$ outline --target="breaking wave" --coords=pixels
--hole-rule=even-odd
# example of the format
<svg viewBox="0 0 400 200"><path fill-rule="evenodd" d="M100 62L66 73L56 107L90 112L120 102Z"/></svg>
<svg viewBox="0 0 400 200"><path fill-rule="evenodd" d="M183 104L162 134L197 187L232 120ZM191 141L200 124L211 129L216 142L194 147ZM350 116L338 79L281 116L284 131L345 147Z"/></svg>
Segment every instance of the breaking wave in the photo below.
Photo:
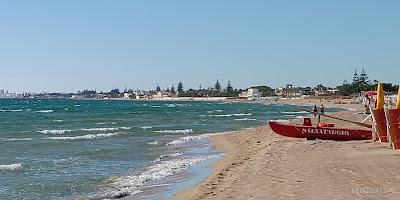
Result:
<svg viewBox="0 0 400 200"><path fill-rule="evenodd" d="M159 142L157 141L153 141L151 142L147 142L147 144L152 145L158 145Z"/></svg>
<svg viewBox="0 0 400 200"><path fill-rule="evenodd" d="M141 187L145 184L151 181L157 180L173 175L186 169L200 162L202 162L216 157L214 156L204 156L202 157L195 157L191 158L177 159L162 161L146 168L146 171L140 174L120 177L110 180L110 188L106 188L104 191L99 194L95 195L90 198L94 199L112 199L121 198L137 194L142 192Z"/></svg>
<svg viewBox="0 0 400 200"><path fill-rule="evenodd" d="M125 134L127 133L117 132L115 133L97 134L91 134L79 136L69 137L51 137L45 138L43 139L56 140L86 140L99 139L111 137L116 136L121 134Z"/></svg>
<svg viewBox="0 0 400 200"><path fill-rule="evenodd" d="M225 117L240 116L250 116L253 114L251 113L236 113L234 114L226 114L208 115L210 117Z"/></svg>
<svg viewBox="0 0 400 200"><path fill-rule="evenodd" d="M304 111L285 111L280 113L284 114L308 114L308 112Z"/></svg>
<svg viewBox="0 0 400 200"><path fill-rule="evenodd" d="M72 130L40 130L42 131L37 131L38 133L49 134L63 134L68 132L72 132Z"/></svg>
<svg viewBox="0 0 400 200"><path fill-rule="evenodd" d="M61 130L45 130L37 131L38 133L49 134L59 134L59 135L72 132L78 131L95 132L95 131L100 132L113 131L124 130L128 130L132 128L133 127L115 127L113 128L86 128L70 130L71 129Z"/></svg>
<svg viewBox="0 0 400 200"><path fill-rule="evenodd" d="M51 113L55 111L53 110L40 110L35 112L39 113Z"/></svg>
<svg viewBox="0 0 400 200"><path fill-rule="evenodd" d="M193 129L185 129L181 130L168 130L154 131L155 132L160 133L164 133L179 134L186 134L193 133Z"/></svg>
<svg viewBox="0 0 400 200"><path fill-rule="evenodd" d="M236 121L255 121L258 119L248 118L243 118L239 119L233 119Z"/></svg>
<svg viewBox="0 0 400 200"><path fill-rule="evenodd" d="M0 141L29 141L33 140L33 138L0 138Z"/></svg>
<svg viewBox="0 0 400 200"><path fill-rule="evenodd" d="M212 136L224 134L225 133L209 133L205 134L189 136L182 137L178 139L172 141L166 144L169 145L181 145L188 142L193 141L205 139Z"/></svg>
<svg viewBox="0 0 400 200"><path fill-rule="evenodd" d="M177 152L172 154L166 155L161 155L152 162L158 162L162 160L167 158L171 158L178 157L184 155L184 153L182 152Z"/></svg>
<svg viewBox="0 0 400 200"><path fill-rule="evenodd" d="M97 131L116 131L120 129L118 128L82 128L84 129L79 129L77 130L90 132Z"/></svg>
<svg viewBox="0 0 400 200"><path fill-rule="evenodd" d="M210 117L230 117L233 115L229 114L223 114L219 115L207 115Z"/></svg>
<svg viewBox="0 0 400 200"><path fill-rule="evenodd" d="M24 110L20 109L17 109L13 110L0 110L0 112L21 112Z"/></svg>
<svg viewBox="0 0 400 200"><path fill-rule="evenodd" d="M23 169L23 167L22 163L17 163L13 164L5 165L0 165L0 171L19 171Z"/></svg>

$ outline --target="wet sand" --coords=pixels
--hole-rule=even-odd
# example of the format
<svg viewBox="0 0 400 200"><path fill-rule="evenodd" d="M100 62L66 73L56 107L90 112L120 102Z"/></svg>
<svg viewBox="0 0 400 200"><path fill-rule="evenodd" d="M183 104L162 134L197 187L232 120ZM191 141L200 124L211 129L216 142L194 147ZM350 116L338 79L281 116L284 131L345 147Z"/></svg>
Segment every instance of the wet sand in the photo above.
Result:
<svg viewBox="0 0 400 200"><path fill-rule="evenodd" d="M400 199L400 151L394 151L386 144L377 144L370 141L348 141L344 142L319 140L309 141L305 139L288 138L274 134L268 126L262 126L229 134L215 136L210 139L217 150L225 153L224 157L209 166L214 169L214 173L205 181L193 188L186 190L175 195L174 200L203 199L311 199ZM350 110L333 114L337 116L352 120L360 121L367 116L353 113L362 112L362 105L352 104L344 105L326 105L345 108ZM341 127L356 127L345 122L323 118L321 119L326 122L332 122ZM291 102L297 104L303 105L305 101Z"/></svg>

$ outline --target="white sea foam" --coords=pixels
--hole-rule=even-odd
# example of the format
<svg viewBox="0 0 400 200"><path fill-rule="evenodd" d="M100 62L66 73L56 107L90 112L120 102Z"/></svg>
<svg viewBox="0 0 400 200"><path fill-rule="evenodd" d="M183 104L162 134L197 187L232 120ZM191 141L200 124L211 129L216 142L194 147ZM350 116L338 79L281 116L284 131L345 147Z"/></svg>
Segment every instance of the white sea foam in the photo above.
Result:
<svg viewBox="0 0 400 200"><path fill-rule="evenodd" d="M154 127L150 126L142 126L144 127L140 127L145 130L148 129L152 129Z"/></svg>
<svg viewBox="0 0 400 200"><path fill-rule="evenodd" d="M111 188L106 190L101 194L94 196L94 198L110 199L121 198L132 195L142 192L141 187L145 184L151 181L157 180L173 175L186 169L191 166L203 161L211 159L216 156L205 156L203 157L199 157L180 159L176 159L165 161L160 162L149 167L142 173L135 175L119 177L110 182Z"/></svg>
<svg viewBox="0 0 400 200"><path fill-rule="evenodd" d="M112 122L98 122L93 124L99 125L103 125L110 124L115 125L118 123Z"/></svg>
<svg viewBox="0 0 400 200"><path fill-rule="evenodd" d="M102 128L86 128L70 130L71 129L61 130L45 130L37 131L38 133L49 134L62 134L79 131L94 132L100 132L113 131L124 130L128 130L132 128L133 127L106 127Z"/></svg>
<svg viewBox="0 0 400 200"><path fill-rule="evenodd" d="M23 167L22 163L17 163L13 164L5 165L0 165L0 171L13 171L13 172L22 170L23 168Z"/></svg>
<svg viewBox="0 0 400 200"><path fill-rule="evenodd" d="M207 116L211 117L225 117L240 116L250 116L253 114L251 113L237 113L233 114L222 114L210 115Z"/></svg>
<svg viewBox="0 0 400 200"><path fill-rule="evenodd" d="M64 122L64 120L53 120L54 123L59 123Z"/></svg>
<svg viewBox="0 0 400 200"><path fill-rule="evenodd" d="M161 155L152 162L158 162L162 160L167 158L171 158L178 157L184 155L184 153L182 152L175 152L177 153L173 153L168 155Z"/></svg>
<svg viewBox="0 0 400 200"><path fill-rule="evenodd" d="M230 117L233 115L229 114L223 114L219 115L207 115L210 117Z"/></svg>
<svg viewBox="0 0 400 200"><path fill-rule="evenodd" d="M91 134L79 136L69 137L51 137L45 138L43 139L56 140L86 140L99 139L111 137L116 136L121 134L125 134L126 133L119 132L115 132L115 133L97 134Z"/></svg>
<svg viewBox="0 0 400 200"><path fill-rule="evenodd" d="M33 140L33 138L0 138L0 141L29 141Z"/></svg>
<svg viewBox="0 0 400 200"><path fill-rule="evenodd" d="M191 141L202 140L212 136L224 134L225 133L206 133L208 134L195 135L182 137L178 139L172 141L167 144L168 145L181 145L183 144Z"/></svg>
<svg viewBox="0 0 400 200"><path fill-rule="evenodd" d="M79 129L77 130L90 132L97 131L116 131L120 129L118 128L82 128L84 129Z"/></svg>
<svg viewBox="0 0 400 200"><path fill-rule="evenodd" d="M251 113L241 113L237 114L232 114L232 116L250 116L253 114Z"/></svg>
<svg viewBox="0 0 400 200"><path fill-rule="evenodd" d="M51 113L55 111L53 110L40 110L35 112L39 113Z"/></svg>
<svg viewBox="0 0 400 200"><path fill-rule="evenodd" d="M0 112L21 112L24 110L20 109L17 109L13 110L0 110Z"/></svg>
<svg viewBox="0 0 400 200"><path fill-rule="evenodd" d="M286 111L282 112L282 114L306 114L309 112L303 111Z"/></svg>
<svg viewBox="0 0 400 200"><path fill-rule="evenodd" d="M248 118L241 118L239 119L235 119L233 120L240 121L255 121L258 119Z"/></svg>
<svg viewBox="0 0 400 200"><path fill-rule="evenodd" d="M154 131L155 132L160 133L164 133L179 134L186 134L193 133L193 129L185 129L181 130L166 130Z"/></svg>
<svg viewBox="0 0 400 200"><path fill-rule="evenodd" d="M151 141L153 142L149 142L146 144L153 145L158 145L158 141Z"/></svg>
<svg viewBox="0 0 400 200"><path fill-rule="evenodd" d="M286 114L288 115L283 115L286 117L296 117L296 115Z"/></svg>
<svg viewBox="0 0 400 200"><path fill-rule="evenodd" d="M40 130L42 131L37 131L38 133L49 134L62 134L70 132L72 132L72 130Z"/></svg>

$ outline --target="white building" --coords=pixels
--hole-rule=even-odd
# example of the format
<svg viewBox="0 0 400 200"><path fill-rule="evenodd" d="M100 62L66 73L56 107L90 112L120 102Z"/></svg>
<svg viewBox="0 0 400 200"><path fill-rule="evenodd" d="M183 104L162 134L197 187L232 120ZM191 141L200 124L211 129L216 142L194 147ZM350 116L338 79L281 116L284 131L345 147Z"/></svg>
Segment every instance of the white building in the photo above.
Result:
<svg viewBox="0 0 400 200"><path fill-rule="evenodd" d="M250 100L250 99L254 100L255 99L259 99L261 96L261 94L259 90L255 88L251 88L247 89L247 91L244 91L239 94L239 98L246 98Z"/></svg>
<svg viewBox="0 0 400 200"><path fill-rule="evenodd" d="M123 94L123 98L128 99L130 98L131 94L126 92Z"/></svg>

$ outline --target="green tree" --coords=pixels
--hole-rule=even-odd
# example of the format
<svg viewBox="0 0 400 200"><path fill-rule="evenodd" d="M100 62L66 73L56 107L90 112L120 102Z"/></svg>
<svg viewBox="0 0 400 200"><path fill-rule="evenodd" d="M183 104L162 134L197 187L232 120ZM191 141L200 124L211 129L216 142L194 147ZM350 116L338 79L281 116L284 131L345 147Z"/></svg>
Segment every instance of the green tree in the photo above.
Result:
<svg viewBox="0 0 400 200"><path fill-rule="evenodd" d="M183 95L184 91L183 84L181 81L178 83L177 93L178 91L178 96L183 96L184 94Z"/></svg>
<svg viewBox="0 0 400 200"><path fill-rule="evenodd" d="M174 85L172 85L170 90L172 94L173 92L175 95L176 91Z"/></svg>
<svg viewBox="0 0 400 200"><path fill-rule="evenodd" d="M353 89L352 85L348 84L342 84L344 85L340 86L337 87L339 91L338 92L340 95L345 96L351 96L349 95L353 94Z"/></svg>
<svg viewBox="0 0 400 200"><path fill-rule="evenodd" d="M364 67L360 75L359 80L359 84L363 85L367 85L369 83L368 76L366 73Z"/></svg>
<svg viewBox="0 0 400 200"><path fill-rule="evenodd" d="M310 87L305 87L304 90L304 95L312 95L312 88Z"/></svg>
<svg viewBox="0 0 400 200"><path fill-rule="evenodd" d="M234 89L231 85L231 83L232 82L228 81L226 89L227 96L230 96L228 97L233 96Z"/></svg>
<svg viewBox="0 0 400 200"><path fill-rule="evenodd" d="M222 91L221 90L221 85L218 79L217 80L217 81L214 86L215 90L218 92Z"/></svg>
<svg viewBox="0 0 400 200"><path fill-rule="evenodd" d="M356 68L353 76L353 83L352 81L353 85L358 85L359 83L359 78L358 73Z"/></svg>

